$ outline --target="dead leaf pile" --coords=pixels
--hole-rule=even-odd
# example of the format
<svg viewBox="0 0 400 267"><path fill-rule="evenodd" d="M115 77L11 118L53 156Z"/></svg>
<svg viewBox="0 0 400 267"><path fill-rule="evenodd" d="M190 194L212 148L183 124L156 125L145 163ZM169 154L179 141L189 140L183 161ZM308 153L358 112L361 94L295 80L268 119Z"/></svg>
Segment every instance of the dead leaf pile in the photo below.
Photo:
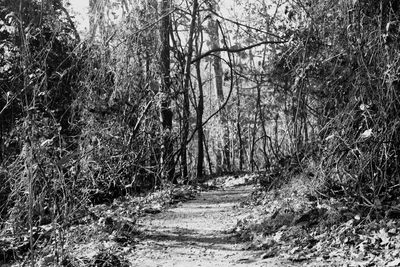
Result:
<svg viewBox="0 0 400 267"><path fill-rule="evenodd" d="M357 211L345 206L345 200L327 199L315 201L310 201L302 195L291 194L280 192L268 192L256 191L244 204L251 208L251 212L239 218L234 232L241 238L249 241L248 249L256 249L263 250L262 258L278 257L307 266L332 266L369 266L400 266L400 221L387 219L371 221L369 217L360 215Z"/></svg>

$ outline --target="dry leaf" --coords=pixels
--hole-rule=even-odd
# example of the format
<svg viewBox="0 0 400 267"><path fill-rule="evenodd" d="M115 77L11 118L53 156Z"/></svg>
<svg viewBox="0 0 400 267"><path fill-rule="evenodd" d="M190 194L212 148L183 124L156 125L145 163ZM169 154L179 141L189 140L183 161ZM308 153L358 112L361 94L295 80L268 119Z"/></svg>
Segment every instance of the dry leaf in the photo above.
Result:
<svg viewBox="0 0 400 267"><path fill-rule="evenodd" d="M369 138L372 134L372 129L367 129L369 130L365 130L361 135L361 138Z"/></svg>
<svg viewBox="0 0 400 267"><path fill-rule="evenodd" d="M391 267L400 266L400 258L396 259L392 261L387 263L386 266Z"/></svg>

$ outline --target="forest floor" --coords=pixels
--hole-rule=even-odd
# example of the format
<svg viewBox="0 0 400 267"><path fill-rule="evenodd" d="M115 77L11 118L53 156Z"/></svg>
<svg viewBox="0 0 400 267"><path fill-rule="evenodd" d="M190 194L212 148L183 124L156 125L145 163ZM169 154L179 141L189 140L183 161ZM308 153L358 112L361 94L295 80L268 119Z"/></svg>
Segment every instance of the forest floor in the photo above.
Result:
<svg viewBox="0 0 400 267"><path fill-rule="evenodd" d="M373 220L354 209L348 200L338 198L316 199L309 196L309 186L304 179L295 179L269 190L259 186L262 176L253 174L240 176L225 176L209 181L207 190L190 187L183 188L173 193L168 205L160 205L157 201L163 198L155 197L144 210L148 210L135 220L134 231L130 230L124 235L124 228L130 229L123 224L108 222L110 237L104 236L103 243L96 240L98 254L94 255L93 244L88 248L96 262L115 261L110 265L95 265L96 266L264 266L400 266L400 220L389 219ZM113 218L121 216L121 212L115 211ZM82 246L77 246L80 255L84 250ZM124 261L118 262L116 256Z"/></svg>
<svg viewBox="0 0 400 267"><path fill-rule="evenodd" d="M221 266L242 266L247 263L253 266L264 266L267 262L269 266L282 266L269 264L280 262L273 259L262 260L261 255L264 252L244 249L244 243L240 242L236 236L232 235L232 231L236 226L238 217L242 216L247 210L239 204L248 197L253 190L253 186L246 185L202 192L196 199L181 203L163 213L147 216L140 219L139 223L144 230L144 239L137 244L135 252L131 256L129 260L135 266Z"/></svg>
<svg viewBox="0 0 400 267"><path fill-rule="evenodd" d="M395 218L372 219L373 211L366 213L355 208L356 204L345 198L316 198L310 195L310 186L305 179L293 179L278 186L266 188L259 185L263 175L248 175L219 177L210 181L201 187L183 186L156 191L146 196L115 200L109 204L97 205L90 208L90 214L61 231L54 231L51 225L45 225L38 228L41 232L35 246L35 266L91 266L95 267L160 266L316 266L400 266L400 220ZM2 264L1 258L8 250L18 253L18 249L10 249L2 251L2 247L16 247L12 240L0 235L0 266L20 266L27 265L31 259L26 254L13 263ZM59 233L60 239L53 233Z"/></svg>

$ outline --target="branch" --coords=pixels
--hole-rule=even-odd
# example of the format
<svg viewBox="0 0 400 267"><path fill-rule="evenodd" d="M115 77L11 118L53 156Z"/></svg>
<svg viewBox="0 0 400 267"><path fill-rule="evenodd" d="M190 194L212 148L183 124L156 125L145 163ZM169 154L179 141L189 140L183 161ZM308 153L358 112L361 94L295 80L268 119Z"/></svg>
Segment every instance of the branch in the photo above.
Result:
<svg viewBox="0 0 400 267"><path fill-rule="evenodd" d="M230 76L231 81L230 85L230 89L228 93L227 97L218 110L209 116L208 119L203 122L202 125L203 126L208 123L208 121L216 115L223 110L228 103L232 94L233 90L233 85L234 87L233 80L233 64L232 59L230 54L228 54L229 63L231 75ZM192 139L193 138L195 133L198 131L199 127L197 126L192 133L192 134L188 140L187 142L189 143ZM219 29L220 29L223 36L224 43L226 46L226 39L224 34L221 28L221 26L218 22Z"/></svg>
<svg viewBox="0 0 400 267"><path fill-rule="evenodd" d="M152 105L153 101L150 101L145 107L142 113L138 119L134 127L133 132L136 133L138 131L141 124L145 115L150 107Z"/></svg>
<svg viewBox="0 0 400 267"><path fill-rule="evenodd" d="M266 31L265 31L261 29L256 28L249 25L244 24L238 21L235 21L231 19L225 17L212 10L210 10L208 11L212 13L216 16L222 19L237 25L238 26L247 28L253 30L257 32L260 32L269 35L278 39L282 39L283 38L279 36L270 32Z"/></svg>
<svg viewBox="0 0 400 267"><path fill-rule="evenodd" d="M230 47L232 48L227 47L219 48L212 49L197 57L192 60L191 63L195 63L195 62L200 60L207 56L211 55L216 52L221 52L236 53L251 49L258 46L266 44L278 44L285 43L289 40L277 41L272 41L266 40L244 47L240 48L236 48Z"/></svg>

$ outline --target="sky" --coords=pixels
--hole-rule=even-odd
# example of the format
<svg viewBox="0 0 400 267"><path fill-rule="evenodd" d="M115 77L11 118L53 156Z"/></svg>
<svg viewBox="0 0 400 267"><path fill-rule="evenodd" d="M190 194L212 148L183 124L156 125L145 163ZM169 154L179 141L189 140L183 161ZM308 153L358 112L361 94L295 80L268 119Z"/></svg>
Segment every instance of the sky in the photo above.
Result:
<svg viewBox="0 0 400 267"><path fill-rule="evenodd" d="M89 28L89 14L88 16L89 8L89 0L66 0L71 4L69 7L70 13L75 16L75 20L77 23L77 28L78 32L82 35L86 34ZM222 15L229 17L233 13L231 12L236 13L235 7L234 0L222 0L220 6Z"/></svg>
<svg viewBox="0 0 400 267"><path fill-rule="evenodd" d="M77 27L79 32L84 32L88 29L89 23L88 9L89 5L89 0L68 0L71 5L70 7L73 11L72 14L75 15L76 21L78 22L78 26ZM234 6L234 0L222 0L221 9L221 13L230 12L229 9Z"/></svg>
<svg viewBox="0 0 400 267"><path fill-rule="evenodd" d="M89 23L88 6L89 8L89 0L69 0L69 2L73 11L71 14L75 15L75 18L78 23L77 27L79 32L84 32L88 29Z"/></svg>
<svg viewBox="0 0 400 267"><path fill-rule="evenodd" d="M69 0L69 1L75 10L76 9L78 11L86 11L88 7L89 3L89 0Z"/></svg>

